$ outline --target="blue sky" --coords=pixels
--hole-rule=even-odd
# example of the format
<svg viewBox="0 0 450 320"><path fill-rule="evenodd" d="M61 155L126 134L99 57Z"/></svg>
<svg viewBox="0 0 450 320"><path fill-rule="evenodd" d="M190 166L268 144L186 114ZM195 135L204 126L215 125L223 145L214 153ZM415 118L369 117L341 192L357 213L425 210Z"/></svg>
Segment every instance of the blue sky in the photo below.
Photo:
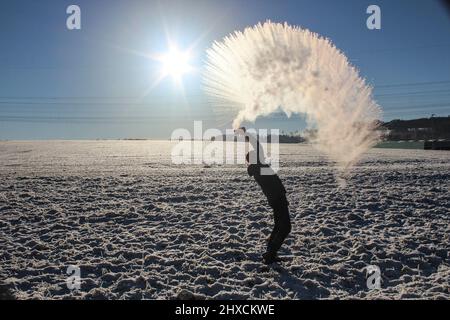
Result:
<svg viewBox="0 0 450 320"><path fill-rule="evenodd" d="M198 70L202 67L206 50L214 40L219 40L231 32L267 19L302 26L329 38L345 53L360 72L375 88L375 97L384 110L384 120L428 117L432 114L446 116L450 114L450 15L439 1L411 0L368 1L360 0L289 0L273 1L257 0L225 1L203 0L181 1L107 0L63 0L45 1L3 0L0 18L0 139L81 139L104 138L167 138L175 128L193 128L193 120L204 120L204 127L227 126L217 119L202 90L200 71L183 76L184 92L168 77L149 90L160 69L161 64L136 53L151 53L168 51L167 34L183 49L196 42L191 63ZM278 115L273 117L257 120L256 127L277 128L288 132L304 128L304 123L299 115L289 119ZM70 31L66 29L66 8L72 3L81 7L82 30ZM381 7L382 30L367 30L366 25L366 7L375 3Z"/></svg>

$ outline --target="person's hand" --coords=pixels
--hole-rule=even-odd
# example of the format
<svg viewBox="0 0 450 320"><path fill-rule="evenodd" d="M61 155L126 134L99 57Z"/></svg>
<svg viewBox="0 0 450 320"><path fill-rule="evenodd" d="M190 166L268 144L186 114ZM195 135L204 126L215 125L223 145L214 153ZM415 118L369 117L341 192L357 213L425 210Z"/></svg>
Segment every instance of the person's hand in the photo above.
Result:
<svg viewBox="0 0 450 320"><path fill-rule="evenodd" d="M246 130L246 128L245 127L241 127L239 128L234 130L234 133L238 135L242 135L245 134Z"/></svg>

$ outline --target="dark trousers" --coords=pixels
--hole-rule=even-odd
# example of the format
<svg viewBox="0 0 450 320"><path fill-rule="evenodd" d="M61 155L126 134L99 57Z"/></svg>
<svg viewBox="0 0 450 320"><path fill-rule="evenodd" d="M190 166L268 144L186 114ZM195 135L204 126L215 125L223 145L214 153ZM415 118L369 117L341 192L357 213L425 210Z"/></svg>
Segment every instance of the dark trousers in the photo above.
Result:
<svg viewBox="0 0 450 320"><path fill-rule="evenodd" d="M270 205L273 209L274 215L274 227L272 232L268 240L267 252L275 255L280 248L285 239L291 231L291 225L288 206L288 202L284 194L281 198L270 202Z"/></svg>

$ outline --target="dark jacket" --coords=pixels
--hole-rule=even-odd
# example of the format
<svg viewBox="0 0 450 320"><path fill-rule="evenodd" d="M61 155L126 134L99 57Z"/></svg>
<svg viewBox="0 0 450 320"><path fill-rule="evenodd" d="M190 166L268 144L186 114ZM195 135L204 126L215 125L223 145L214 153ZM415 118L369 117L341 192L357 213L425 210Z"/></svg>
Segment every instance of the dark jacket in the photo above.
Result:
<svg viewBox="0 0 450 320"><path fill-rule="evenodd" d="M268 168L271 166L264 164L250 164L247 169L249 176L253 176L256 181L261 187L263 192L267 198L269 203L272 207L281 201L286 199L285 195L286 191L282 182L279 177L275 173L271 175L261 175L261 168Z"/></svg>

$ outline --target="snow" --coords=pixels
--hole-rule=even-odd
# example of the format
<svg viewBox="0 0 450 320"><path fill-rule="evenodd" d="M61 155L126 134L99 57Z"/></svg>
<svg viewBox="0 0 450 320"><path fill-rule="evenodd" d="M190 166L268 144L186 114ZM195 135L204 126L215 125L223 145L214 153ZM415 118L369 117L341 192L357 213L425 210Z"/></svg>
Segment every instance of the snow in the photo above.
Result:
<svg viewBox="0 0 450 320"><path fill-rule="evenodd" d="M234 299L405 298L450 299L449 210L450 153L443 151L384 149L371 149L354 171L345 188L338 188L332 168L324 157L308 145L280 145L280 176L288 191L293 229L280 253L291 257L279 267L265 267L260 260L272 223L272 214L256 183L246 174L245 165L172 165L170 159L171 142L164 141L1 141L0 146L0 262L0 284L6 284L16 297L43 299L172 299L176 298L207 299ZM380 267L382 277L381 290L368 290L365 267L371 264ZM66 285L68 265L80 266L81 273L81 291L70 291Z"/></svg>

